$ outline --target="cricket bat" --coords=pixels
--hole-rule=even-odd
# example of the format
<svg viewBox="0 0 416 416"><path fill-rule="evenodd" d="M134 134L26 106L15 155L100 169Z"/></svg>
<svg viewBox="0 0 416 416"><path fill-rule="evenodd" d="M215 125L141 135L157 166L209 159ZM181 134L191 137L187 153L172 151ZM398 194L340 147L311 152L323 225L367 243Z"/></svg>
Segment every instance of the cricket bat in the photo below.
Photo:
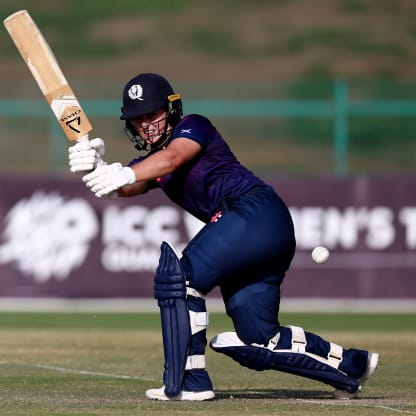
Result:
<svg viewBox="0 0 416 416"><path fill-rule="evenodd" d="M45 98L49 104L66 136L69 141L88 141L88 134L93 129L88 119L66 79L49 45L34 21L26 10L21 10L12 14L4 20L4 24L22 57L36 81Z"/></svg>

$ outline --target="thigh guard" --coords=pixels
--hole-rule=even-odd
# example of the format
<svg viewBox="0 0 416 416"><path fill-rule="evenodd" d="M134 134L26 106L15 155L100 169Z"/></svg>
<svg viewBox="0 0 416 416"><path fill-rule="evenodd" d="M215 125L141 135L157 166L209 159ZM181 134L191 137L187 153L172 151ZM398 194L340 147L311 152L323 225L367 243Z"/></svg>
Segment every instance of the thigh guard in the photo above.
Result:
<svg viewBox="0 0 416 416"><path fill-rule="evenodd" d="M359 382L355 379L338 370L339 363L340 359L332 356L325 359L309 353L305 349L306 344L303 329L296 327L291 327L292 333L292 344L291 348L282 350L276 349L277 340L272 340L267 346L254 344L247 345L240 340L235 332L228 332L220 334L213 338L210 344L211 348L218 352L224 353L236 361L243 366L259 371L268 370L273 369L301 376L322 382L341 390L345 390L351 393L356 392L360 387ZM333 347L332 354L338 349Z"/></svg>

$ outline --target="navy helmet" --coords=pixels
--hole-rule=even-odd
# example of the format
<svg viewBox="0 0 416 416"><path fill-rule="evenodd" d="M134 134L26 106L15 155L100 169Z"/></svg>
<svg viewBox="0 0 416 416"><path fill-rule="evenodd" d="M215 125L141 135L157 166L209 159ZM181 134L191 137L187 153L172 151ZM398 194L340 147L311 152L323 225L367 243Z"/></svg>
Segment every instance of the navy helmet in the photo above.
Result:
<svg viewBox="0 0 416 416"><path fill-rule="evenodd" d="M161 75L154 73L142 73L129 80L123 90L123 104L120 119L125 121L125 131L129 139L135 146L137 150L143 150L147 151L159 149L167 140L167 124L161 138L157 143L150 145L144 139L140 137L132 122L136 118L153 112L160 109L165 109L167 113L167 122L171 127L175 127L179 122L182 116L182 104L180 95L175 93L169 82Z"/></svg>
<svg viewBox="0 0 416 416"><path fill-rule="evenodd" d="M129 81L124 88L123 93L123 106L121 109L122 114L120 120L132 120L138 117L152 112L165 107L169 112L171 104L181 99L179 95L174 93L173 89L167 80L159 74L151 73L143 73L136 76Z"/></svg>

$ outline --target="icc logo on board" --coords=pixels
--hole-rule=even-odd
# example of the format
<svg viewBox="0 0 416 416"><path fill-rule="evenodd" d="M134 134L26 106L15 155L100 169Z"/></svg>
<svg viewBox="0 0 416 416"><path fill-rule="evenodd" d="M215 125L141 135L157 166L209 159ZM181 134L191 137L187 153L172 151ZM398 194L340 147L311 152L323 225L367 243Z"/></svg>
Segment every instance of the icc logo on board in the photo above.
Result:
<svg viewBox="0 0 416 416"><path fill-rule="evenodd" d="M201 222L173 206L160 206L153 208L135 205L122 208L110 205L103 210L101 224L98 214L86 200L81 198L68 199L56 192L37 191L30 197L21 199L14 204L5 217L4 226L0 240L0 264L9 264L16 268L24 275L32 278L39 283L45 282L52 278L63 281L74 271L83 265L90 252L91 244L97 239L101 240L102 249L100 261L104 269L111 272L127 271L132 272L154 270L158 263L161 241L166 240L173 244L180 251L187 242L183 239L190 238L201 228ZM186 236L179 229L181 223L185 230Z"/></svg>
<svg viewBox="0 0 416 416"><path fill-rule="evenodd" d="M108 272L143 272L154 271L158 264L161 241L167 241L174 245L179 254L187 243L202 227L202 222L173 205L161 205L154 207L135 205L120 206L116 203L103 207L102 213L98 213L87 200L79 197L67 198L56 192L35 191L31 196L18 200L5 215L0 233L0 265L7 265L40 283L53 279L63 281L88 261L93 261ZM307 250L319 245L343 251L354 251L357 247L368 252L379 253L385 258L388 250L400 250L409 256L416 247L416 207L405 206L396 211L388 206L360 207L304 207L290 207L294 221L298 250ZM91 259L91 245L98 242L100 249L99 258Z"/></svg>

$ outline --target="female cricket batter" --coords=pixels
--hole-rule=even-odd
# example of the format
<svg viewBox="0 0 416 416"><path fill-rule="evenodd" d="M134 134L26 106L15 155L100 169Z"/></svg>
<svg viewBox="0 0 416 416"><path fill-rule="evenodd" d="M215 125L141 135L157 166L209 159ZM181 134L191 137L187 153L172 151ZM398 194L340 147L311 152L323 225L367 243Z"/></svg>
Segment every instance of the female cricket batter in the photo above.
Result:
<svg viewBox="0 0 416 416"><path fill-rule="evenodd" d="M165 362L162 387L148 390L145 396L157 400L206 400L214 398L213 387L205 366L206 331L208 320L204 296L219 285L227 313L232 320L235 331L218 334L209 344L212 349L227 355L242 365L258 371L274 369L313 379L334 386L336 398L354 398L360 392L361 386L374 371L378 361L378 354L356 349L346 349L295 326L281 327L278 319L281 285L295 252L294 228L288 208L274 189L240 164L214 125L202 115L193 114L182 117L181 97L174 92L168 81L158 74L144 73L130 79L124 89L121 119L125 121L125 129L134 146L145 154L124 167L119 163L107 164L103 162L104 144L99 138L87 145L80 143L69 148L70 167L72 172L91 172L83 176L83 181L98 198L109 195L135 196L160 187L171 200L206 224L187 246L179 259L167 241L162 243L159 264L155 275L154 294L160 308Z"/></svg>

